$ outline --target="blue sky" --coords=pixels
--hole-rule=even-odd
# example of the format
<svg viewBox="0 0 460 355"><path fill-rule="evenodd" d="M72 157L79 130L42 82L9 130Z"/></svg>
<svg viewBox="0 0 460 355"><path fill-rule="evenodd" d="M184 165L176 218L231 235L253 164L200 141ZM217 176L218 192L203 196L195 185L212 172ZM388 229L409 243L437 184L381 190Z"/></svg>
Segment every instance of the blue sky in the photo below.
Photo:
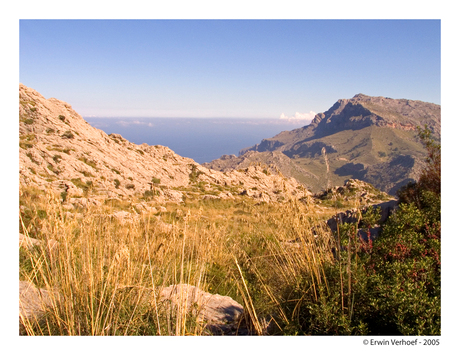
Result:
<svg viewBox="0 0 460 355"><path fill-rule="evenodd" d="M358 93L376 96L421 100L441 104L441 22L437 20L21 20L19 26L20 82L36 90L46 97L55 97L71 104L82 116L151 117L207 117L274 118L325 111L340 98L350 98Z"/></svg>

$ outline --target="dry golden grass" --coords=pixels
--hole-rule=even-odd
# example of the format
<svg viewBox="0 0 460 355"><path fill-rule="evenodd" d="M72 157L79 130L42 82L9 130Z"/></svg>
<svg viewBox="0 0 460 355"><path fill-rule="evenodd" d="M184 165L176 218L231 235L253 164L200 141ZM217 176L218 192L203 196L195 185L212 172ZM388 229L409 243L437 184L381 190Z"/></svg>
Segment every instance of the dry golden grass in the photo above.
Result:
<svg viewBox="0 0 460 355"><path fill-rule="evenodd" d="M157 297L161 287L183 283L194 285L208 292L231 296L245 307L247 324L253 334L262 334L267 330L264 323L271 322L274 332L283 333L283 328L295 321L296 313L302 304L318 297L319 290L327 286L323 266L333 261L331 235L319 223L307 205L294 201L282 204L257 203L245 198L233 201L221 200L189 200L182 205L169 204L165 213L136 215L122 222L110 216L117 209L130 207L130 203L114 206L110 203L82 210L81 215L64 212L59 198L51 193L45 195L24 188L21 193L21 232L42 240L53 239L60 243L52 251L45 248L20 249L21 262L20 278L59 295L53 302L43 325L25 324L26 334L93 335L195 335L206 334L203 326L183 308L172 310L164 306Z"/></svg>

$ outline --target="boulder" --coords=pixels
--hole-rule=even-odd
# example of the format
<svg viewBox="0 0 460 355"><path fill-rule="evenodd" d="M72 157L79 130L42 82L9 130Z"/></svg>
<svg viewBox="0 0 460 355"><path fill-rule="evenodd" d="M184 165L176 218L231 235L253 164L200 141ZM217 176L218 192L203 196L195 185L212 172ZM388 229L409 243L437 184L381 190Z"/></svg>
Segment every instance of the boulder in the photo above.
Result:
<svg viewBox="0 0 460 355"><path fill-rule="evenodd" d="M19 233L19 247L23 247L27 249L30 249L36 246L42 246L44 245L44 241L29 237L21 233ZM54 249L59 243L55 240L50 238L47 242L47 246L50 251Z"/></svg>
<svg viewBox="0 0 460 355"><path fill-rule="evenodd" d="M44 319L45 312L52 306L54 301L58 298L57 294L36 287L31 282L25 281L19 281L19 331L21 335L27 334L27 328L31 327L37 324L41 324Z"/></svg>
<svg viewBox="0 0 460 355"><path fill-rule="evenodd" d="M158 231L159 231L162 233L169 233L173 231L174 227L172 224L166 223L158 219L155 225L156 225Z"/></svg>
<svg viewBox="0 0 460 355"><path fill-rule="evenodd" d="M192 313L196 317L197 321L201 323L213 334L235 334L240 327L240 324L243 318L244 311L244 307L230 297L213 294L203 291L197 287L186 284L179 284L163 288L160 293L160 297L163 302L169 302L173 308Z"/></svg>
<svg viewBox="0 0 460 355"><path fill-rule="evenodd" d="M35 246L38 246L42 244L42 241L41 241L37 239L28 237L21 233L19 233L19 247L23 247L27 249L31 248Z"/></svg>
<svg viewBox="0 0 460 355"><path fill-rule="evenodd" d="M220 199L220 197L215 195L205 195L201 198L204 200L216 200Z"/></svg>
<svg viewBox="0 0 460 355"><path fill-rule="evenodd" d="M117 219L120 224L122 224L134 222L134 221L139 219L139 215L135 214L125 211L117 211L110 215L112 217Z"/></svg>
<svg viewBox="0 0 460 355"><path fill-rule="evenodd" d="M163 191L166 199L170 202L179 203L183 201L183 193L179 191L168 189Z"/></svg>
<svg viewBox="0 0 460 355"><path fill-rule="evenodd" d="M224 199L230 199L234 200L236 198L229 192L221 192L218 196L219 198Z"/></svg>
<svg viewBox="0 0 460 355"><path fill-rule="evenodd" d="M380 207L381 209L381 216L380 223L384 223L398 206L398 201L396 200L391 200L389 201L380 203L372 206L376 208Z"/></svg>
<svg viewBox="0 0 460 355"><path fill-rule="evenodd" d="M352 209L346 211L340 212L326 221L327 224L333 232L337 232L337 225L345 223L357 223L357 209ZM363 208L360 213L364 213L370 208L381 208L381 217L378 223L381 225L385 222L397 207L399 201L395 200L391 200L389 201L373 205Z"/></svg>
<svg viewBox="0 0 460 355"><path fill-rule="evenodd" d="M97 206L101 204L102 203L98 200L94 198L86 198L83 197L79 198L71 198L67 201L71 204L76 208L78 207L82 208L86 208L92 205L93 206Z"/></svg>

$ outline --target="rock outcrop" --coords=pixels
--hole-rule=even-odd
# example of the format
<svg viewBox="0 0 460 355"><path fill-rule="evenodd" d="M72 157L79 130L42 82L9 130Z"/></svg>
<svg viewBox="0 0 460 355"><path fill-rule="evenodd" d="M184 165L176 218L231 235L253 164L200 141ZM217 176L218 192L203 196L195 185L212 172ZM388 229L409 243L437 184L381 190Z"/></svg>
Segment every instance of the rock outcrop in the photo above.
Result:
<svg viewBox="0 0 460 355"><path fill-rule="evenodd" d="M226 335L247 334L247 330L244 326L244 307L230 297L217 294L211 294L202 290L197 287L186 284L179 284L166 287L161 289L159 296L160 301L165 307L166 312L174 316L183 317L192 317L206 329L209 334L218 335ZM57 306L60 298L58 292L50 292L44 289L37 288L35 285L27 281L19 281L19 331L21 335L27 334L27 330L39 326L43 326L45 321L46 312ZM144 302L149 300L144 297Z"/></svg>
<svg viewBox="0 0 460 355"><path fill-rule="evenodd" d="M200 323L213 334L218 335L222 335L237 334L240 330L244 312L243 306L229 297L216 294L212 294L203 291L197 287L186 284L179 284L163 288L160 293L160 299L164 302L169 302L176 312L183 312L192 314L196 319Z"/></svg>
<svg viewBox="0 0 460 355"><path fill-rule="evenodd" d="M59 298L57 294L35 287L35 285L27 281L19 281L19 330L20 334L26 334L26 329L37 325L42 324L46 312Z"/></svg>
<svg viewBox="0 0 460 355"><path fill-rule="evenodd" d="M232 195L241 193L245 190L260 191L252 197L277 201L288 198L300 198L310 193L295 180L280 175L267 173L262 167L247 167L243 170L223 172L213 170L200 165L191 159L182 157L176 154L169 148L162 146L137 145L126 140L119 134L108 134L91 126L65 102L53 98L46 99L36 91L21 84L19 88L19 131L20 137L19 162L20 184L58 191L64 199L86 196L90 192L97 201L97 196L104 198L124 197L137 194L148 194L160 202L169 201L179 203L183 200L184 192L179 190L192 186L198 186L204 190L212 190L219 186L221 190L233 188ZM220 198L231 197L227 194L223 194Z"/></svg>

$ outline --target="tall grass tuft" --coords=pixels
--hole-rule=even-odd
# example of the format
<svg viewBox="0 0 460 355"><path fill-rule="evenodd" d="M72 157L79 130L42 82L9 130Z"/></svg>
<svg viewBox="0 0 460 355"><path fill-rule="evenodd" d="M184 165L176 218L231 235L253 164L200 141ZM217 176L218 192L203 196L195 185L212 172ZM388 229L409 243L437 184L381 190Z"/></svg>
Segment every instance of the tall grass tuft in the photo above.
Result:
<svg viewBox="0 0 460 355"><path fill-rule="evenodd" d="M120 208L130 209L130 204L105 204L89 207L79 214L63 211L60 197L51 193L44 194L24 189L21 198L22 211L20 230L25 234L46 242L53 239L57 243L53 250L43 247L32 249L20 248L21 259L20 278L48 291L53 298L43 324L25 324L26 335L167 335L206 334L206 328L184 307L172 307L159 299L160 288L175 284L190 284L209 292L231 296L246 308L246 324L251 334L265 334L269 323L277 333L284 333L286 327L295 325L298 311L304 303L311 299L318 299L327 285L323 264L333 261L331 235L308 215L308 207L299 202L292 201L285 204L258 204L248 199L233 201L219 201L191 200L183 205L168 205L168 211L155 216L150 214L136 215L124 220L114 218L114 212Z"/></svg>

